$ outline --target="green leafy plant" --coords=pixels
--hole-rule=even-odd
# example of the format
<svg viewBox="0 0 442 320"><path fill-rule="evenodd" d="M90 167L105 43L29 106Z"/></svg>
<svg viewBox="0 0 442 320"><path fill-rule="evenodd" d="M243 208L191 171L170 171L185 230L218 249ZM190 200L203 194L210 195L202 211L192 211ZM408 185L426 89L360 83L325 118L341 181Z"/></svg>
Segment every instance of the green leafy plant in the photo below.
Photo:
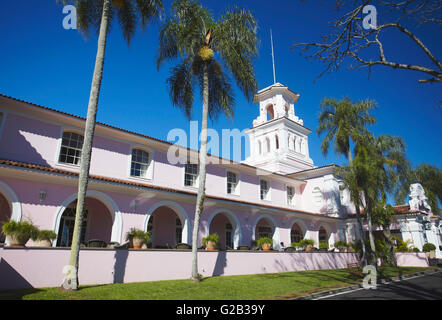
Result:
<svg viewBox="0 0 442 320"><path fill-rule="evenodd" d="M420 252L419 248L414 247L412 250L414 251L412 252Z"/></svg>
<svg viewBox="0 0 442 320"><path fill-rule="evenodd" d="M336 241L334 244L335 247L338 248L348 248L349 246L349 245L346 241L342 240L338 240L340 241Z"/></svg>
<svg viewBox="0 0 442 320"><path fill-rule="evenodd" d="M410 252L411 250L409 247L409 243L412 241L409 239L404 242L403 240L396 236L392 236L392 240L396 242L396 246L394 247L394 251L397 252Z"/></svg>
<svg viewBox="0 0 442 320"><path fill-rule="evenodd" d="M320 242L319 245L319 249L323 249L328 250L329 246L327 242Z"/></svg>
<svg viewBox="0 0 442 320"><path fill-rule="evenodd" d="M46 240L50 241L55 239L57 236L57 235L54 231L50 230L39 230L36 237L37 240Z"/></svg>
<svg viewBox="0 0 442 320"><path fill-rule="evenodd" d="M150 233L139 229L133 228L132 227L128 233L127 231L126 237L126 241L131 241L135 238L137 238L144 239L146 243L150 242Z"/></svg>
<svg viewBox="0 0 442 320"><path fill-rule="evenodd" d="M33 223L29 221L17 221L12 220L5 222L2 226L2 232L7 236L16 238L20 242L24 244L30 239L35 240L37 237L39 231L37 227Z"/></svg>
<svg viewBox="0 0 442 320"><path fill-rule="evenodd" d="M427 243L423 245L423 252L428 252L436 250L436 248L434 244L430 243Z"/></svg>
<svg viewBox="0 0 442 320"><path fill-rule="evenodd" d="M257 240L257 244L260 248L263 244L268 244L272 245L273 244L273 240L271 238L267 237L262 237Z"/></svg>
<svg viewBox="0 0 442 320"><path fill-rule="evenodd" d="M292 242L291 245L292 247L297 248L301 248L302 247L299 242Z"/></svg>
<svg viewBox="0 0 442 320"><path fill-rule="evenodd" d="M313 246L314 244L314 240L308 239L302 239L299 243L300 246L305 248L305 247L309 246Z"/></svg>
<svg viewBox="0 0 442 320"><path fill-rule="evenodd" d="M213 242L217 245L219 244L219 235L216 233L212 234L211 234L206 237L202 239L202 243L205 247L207 243L208 242L210 241Z"/></svg>

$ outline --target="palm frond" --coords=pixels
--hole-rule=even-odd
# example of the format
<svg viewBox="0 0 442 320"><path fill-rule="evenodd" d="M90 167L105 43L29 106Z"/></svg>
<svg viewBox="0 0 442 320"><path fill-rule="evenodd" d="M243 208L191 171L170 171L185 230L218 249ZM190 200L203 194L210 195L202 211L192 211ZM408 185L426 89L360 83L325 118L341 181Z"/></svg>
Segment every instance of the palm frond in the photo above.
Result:
<svg viewBox="0 0 442 320"><path fill-rule="evenodd" d="M195 79L192 70L192 59L187 59L180 64L171 69L171 76L167 79L167 83L169 88L169 92L173 105L183 110L188 118L191 118L192 111L193 107L194 97L193 90Z"/></svg>

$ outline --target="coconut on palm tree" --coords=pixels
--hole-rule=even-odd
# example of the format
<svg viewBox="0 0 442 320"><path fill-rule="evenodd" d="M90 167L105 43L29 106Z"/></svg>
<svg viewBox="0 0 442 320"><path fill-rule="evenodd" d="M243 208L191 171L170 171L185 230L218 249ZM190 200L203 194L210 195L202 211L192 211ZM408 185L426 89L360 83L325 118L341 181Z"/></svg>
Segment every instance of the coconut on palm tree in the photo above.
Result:
<svg viewBox="0 0 442 320"><path fill-rule="evenodd" d="M81 152L77 202L75 222L69 264L64 269L65 276L63 281L62 288L66 290L76 290L78 287L78 264L80 241L81 223L83 219L83 214L88 182L93 140L99 96L101 85L105 54L106 42L110 23L113 17L116 17L122 29L124 39L129 43L136 30L139 21L143 28L151 21L160 16L163 11L162 0L74 0L73 3L77 10L77 28L87 35L92 27L97 27L99 33L97 51L90 93L85 129L83 146ZM67 3L63 0L62 3Z"/></svg>
<svg viewBox="0 0 442 320"><path fill-rule="evenodd" d="M352 162L352 155L350 143L351 141L355 142L357 138L367 133L366 126L375 123L376 119L369 114L369 110L376 108L376 103L371 100L360 101L355 103L348 98L337 100L333 98L325 98L321 103L321 112L319 116L319 124L317 131L317 135L325 134L321 144L321 149L325 157L332 142L335 153L344 155L348 160L350 166ZM368 257L366 256L365 239L359 204L360 202L359 195L355 195L351 200L355 205L357 219L362 240L362 254L365 259L366 264L368 264Z"/></svg>
<svg viewBox="0 0 442 320"><path fill-rule="evenodd" d="M160 32L158 56L157 64L159 69L164 60L176 60L180 62L171 70L171 74L167 81L170 95L173 105L183 109L189 119L193 110L195 90L199 86L202 99L202 116L201 143L199 155L199 182L194 221L192 244L192 280L199 281L197 263L197 240L200 217L203 207L205 196L208 118L216 118L220 113L224 113L226 117L233 117L234 98L230 74L235 80L239 88L250 102L257 88L252 61L257 53L257 29L255 20L252 14L247 10L236 8L229 9L217 19L205 8L199 2L188 0L178 0L173 2L171 16L163 25Z"/></svg>

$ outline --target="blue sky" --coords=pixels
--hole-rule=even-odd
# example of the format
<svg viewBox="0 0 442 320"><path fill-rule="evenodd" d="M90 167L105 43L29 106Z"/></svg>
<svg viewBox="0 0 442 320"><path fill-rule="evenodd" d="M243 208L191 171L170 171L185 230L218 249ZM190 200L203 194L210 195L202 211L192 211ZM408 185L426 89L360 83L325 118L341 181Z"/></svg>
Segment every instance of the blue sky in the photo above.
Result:
<svg viewBox="0 0 442 320"><path fill-rule="evenodd" d="M276 0L272 1L254 0L219 1L208 0L201 2L215 14L220 14L228 4L235 4L252 10L258 22L260 43L259 54L254 64L260 90L273 83L269 29L273 30L277 80L301 95L299 101L295 106L297 115L304 120L304 125L313 130L309 137L310 156L318 166L334 163L341 164L347 161L342 157L336 157L331 149L326 159L320 151L320 138L315 134L320 101L325 97L341 98L347 95L354 100L370 98L378 102L379 108L373 113L379 122L371 128L376 135L389 134L402 136L407 145L407 153L414 166L424 162L440 166L442 116L441 103L441 84L418 84L417 80L423 77L418 73L380 67L373 69L369 79L367 70L353 71L345 69L317 78L325 66L319 62L307 60L296 51L289 49L294 42L318 41L321 34L327 34L327 24L337 16L331 1ZM21 0L14 1L0 0L0 92L14 97L82 116L86 115L91 80L95 61L97 36L94 32L86 39L75 30L65 30L62 26L62 5L54 0ZM181 111L172 107L165 82L171 65L164 65L160 71L156 70L156 54L158 46L158 25L149 25L146 31L138 31L129 47L123 39L118 24L114 23L107 44L105 64L99 104L98 121L166 140L169 129L180 128L189 132L189 122ZM249 103L237 90L235 119L228 121L222 117L209 124L219 132L226 128L248 129L258 114L258 104ZM393 34L385 38L388 56L401 62L429 64L428 59L421 54L409 40L398 34ZM439 30L430 28L419 28L417 34L436 56L441 58L442 38ZM200 120L200 103L196 102L193 120ZM165 6L168 12L172 1L165 0Z"/></svg>

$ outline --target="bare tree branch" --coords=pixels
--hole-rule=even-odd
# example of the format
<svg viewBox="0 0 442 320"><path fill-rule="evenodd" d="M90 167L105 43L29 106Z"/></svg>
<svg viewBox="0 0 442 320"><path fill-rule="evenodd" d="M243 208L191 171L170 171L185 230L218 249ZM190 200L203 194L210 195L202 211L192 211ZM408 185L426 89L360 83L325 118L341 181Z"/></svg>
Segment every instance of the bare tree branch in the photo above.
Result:
<svg viewBox="0 0 442 320"><path fill-rule="evenodd" d="M299 43L294 43L293 48L300 48L306 52L311 49L315 50L306 58L319 60L327 65L319 77L328 72L336 71L343 63L346 58L350 58L357 62L357 66L350 66L350 69L368 67L369 72L373 66L380 65L398 69L410 70L430 75L430 78L418 80L419 83L427 83L442 82L442 64L439 60L415 33L406 28L404 24L409 17L418 21L417 26L429 23L435 23L438 27L442 21L442 0L378 0L375 4L381 4L383 13L387 13L391 22L376 26L368 30L362 27L363 18L362 13L364 7L375 2L371 0L355 0L351 3L357 7L344 14L331 25L333 32L322 37L321 42ZM397 30L411 40L429 59L433 66L426 66L418 64L396 62L388 60L381 36L390 29ZM370 47L378 48L379 57L372 59L364 57ZM342 10L346 0L336 0L337 10Z"/></svg>

